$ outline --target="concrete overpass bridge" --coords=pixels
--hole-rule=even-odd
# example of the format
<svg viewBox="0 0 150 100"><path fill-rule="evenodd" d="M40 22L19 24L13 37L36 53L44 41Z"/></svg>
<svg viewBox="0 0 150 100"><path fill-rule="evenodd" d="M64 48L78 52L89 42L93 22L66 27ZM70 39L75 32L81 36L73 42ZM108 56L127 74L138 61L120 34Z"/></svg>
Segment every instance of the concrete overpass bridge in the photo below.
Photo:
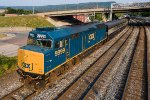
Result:
<svg viewBox="0 0 150 100"><path fill-rule="evenodd" d="M101 7L86 9L80 9L80 8L72 10L66 10L60 11L62 10L57 11L45 12L41 13L37 13L37 15L44 16L42 17L47 16L59 16L74 15L86 14L101 13L110 13L112 9L113 14L114 13L118 13L117 12L121 13L128 12L141 12L150 11L150 2L148 3L136 3L126 4L116 3L112 3L110 8L99 8Z"/></svg>
<svg viewBox="0 0 150 100"><path fill-rule="evenodd" d="M111 7L113 11L113 12L117 13L116 12L124 13L125 12L146 12L150 11L150 2L148 3L132 3L128 4L130 3L125 4L119 3L112 3Z"/></svg>
<svg viewBox="0 0 150 100"><path fill-rule="evenodd" d="M102 13L105 12L106 13L107 11L107 14L110 10L107 8L94 8L90 9L83 9L73 10L59 11L55 11L40 13L38 13L36 14L44 17L47 16L51 16L49 17L54 16L61 16L74 15L88 14L98 13Z"/></svg>
<svg viewBox="0 0 150 100"><path fill-rule="evenodd" d="M104 20L102 21L106 21L107 20L105 14L107 14L105 13L110 14L110 19L108 20L112 20L112 17L113 13L121 13L136 12L145 12L150 11L150 2L148 3L132 3L128 4L130 3L125 4L117 3L113 3L112 2L111 7L107 8L101 8L97 6L98 7L94 7L89 9L82 9L78 8L73 10L66 9L68 10L61 10L48 12L38 13L36 14L43 17L49 17L64 16L75 16L73 17L79 19L80 17L85 19L84 20L84 21L90 16L95 16L95 13L102 13L102 17ZM84 16L86 17L83 17Z"/></svg>

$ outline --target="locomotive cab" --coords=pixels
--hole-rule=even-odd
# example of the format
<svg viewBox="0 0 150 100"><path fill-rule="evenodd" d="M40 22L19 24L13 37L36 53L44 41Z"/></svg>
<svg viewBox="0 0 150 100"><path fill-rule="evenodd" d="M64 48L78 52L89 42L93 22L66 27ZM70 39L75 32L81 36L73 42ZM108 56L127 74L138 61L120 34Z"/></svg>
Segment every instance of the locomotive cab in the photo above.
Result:
<svg viewBox="0 0 150 100"><path fill-rule="evenodd" d="M52 41L53 41L44 31L42 32L38 32L37 30L33 30L35 31L30 32L28 38L27 43L28 44L24 46L20 48L19 47L18 54L18 68L17 72L23 77L25 77L23 78L29 77L33 79L39 79L43 77L44 73L44 69L45 61L44 59L46 54L52 51L53 46Z"/></svg>

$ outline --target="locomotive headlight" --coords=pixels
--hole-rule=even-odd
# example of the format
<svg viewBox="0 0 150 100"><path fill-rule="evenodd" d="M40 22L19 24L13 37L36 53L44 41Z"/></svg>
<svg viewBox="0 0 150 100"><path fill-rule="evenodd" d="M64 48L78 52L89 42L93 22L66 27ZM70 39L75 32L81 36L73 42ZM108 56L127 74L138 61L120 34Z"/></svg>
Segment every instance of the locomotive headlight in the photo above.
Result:
<svg viewBox="0 0 150 100"><path fill-rule="evenodd" d="M43 70L41 69L39 69L39 73L43 73Z"/></svg>

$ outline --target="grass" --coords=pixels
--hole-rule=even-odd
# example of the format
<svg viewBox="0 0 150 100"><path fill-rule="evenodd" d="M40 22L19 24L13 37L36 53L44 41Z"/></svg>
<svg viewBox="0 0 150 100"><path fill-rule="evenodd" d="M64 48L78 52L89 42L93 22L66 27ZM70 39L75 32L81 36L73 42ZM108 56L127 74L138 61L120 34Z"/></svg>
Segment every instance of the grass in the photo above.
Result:
<svg viewBox="0 0 150 100"><path fill-rule="evenodd" d="M0 55L0 77L6 73L10 73L12 71L16 69L17 63L17 57L8 57Z"/></svg>
<svg viewBox="0 0 150 100"><path fill-rule="evenodd" d="M3 38L7 36L8 35L0 33L0 38Z"/></svg>
<svg viewBox="0 0 150 100"><path fill-rule="evenodd" d="M48 21L41 17L37 16L18 16L8 17L0 16L0 27L16 27L21 26L26 27L30 27L34 28L39 27L47 27L45 26L49 27L54 26L48 22Z"/></svg>

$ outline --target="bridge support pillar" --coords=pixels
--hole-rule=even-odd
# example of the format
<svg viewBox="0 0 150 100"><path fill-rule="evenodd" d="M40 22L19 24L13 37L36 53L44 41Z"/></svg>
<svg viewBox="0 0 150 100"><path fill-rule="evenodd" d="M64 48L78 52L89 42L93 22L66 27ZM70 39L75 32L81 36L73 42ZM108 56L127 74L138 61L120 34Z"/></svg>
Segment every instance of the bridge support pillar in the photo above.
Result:
<svg viewBox="0 0 150 100"><path fill-rule="evenodd" d="M102 18L103 22L107 22L107 18L105 13L102 13Z"/></svg>
<svg viewBox="0 0 150 100"><path fill-rule="evenodd" d="M95 12L94 11L93 15L94 17L94 21L96 17Z"/></svg>
<svg viewBox="0 0 150 100"><path fill-rule="evenodd" d="M110 16L109 21L112 21L112 12L110 12Z"/></svg>

